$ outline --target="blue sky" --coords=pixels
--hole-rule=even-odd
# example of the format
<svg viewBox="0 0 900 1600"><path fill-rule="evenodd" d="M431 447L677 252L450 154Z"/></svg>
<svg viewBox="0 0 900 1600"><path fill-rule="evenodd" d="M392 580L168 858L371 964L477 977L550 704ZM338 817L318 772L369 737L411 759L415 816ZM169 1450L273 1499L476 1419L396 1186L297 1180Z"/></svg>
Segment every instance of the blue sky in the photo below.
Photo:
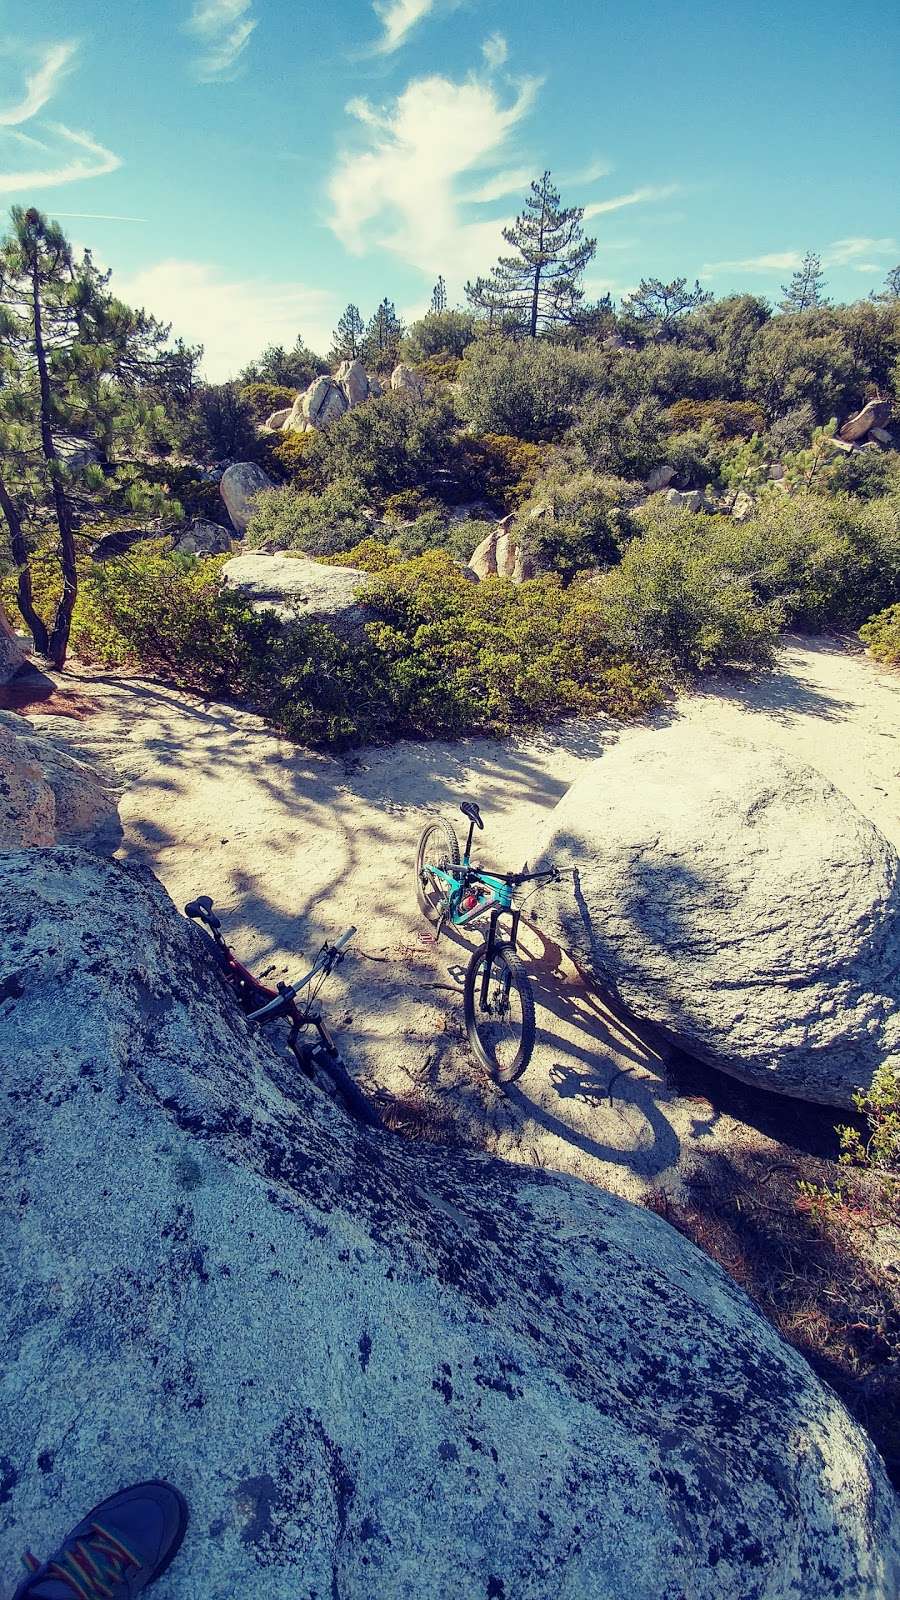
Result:
<svg viewBox="0 0 900 1600"><path fill-rule="evenodd" d="M868 294L900 258L900 141L895 137L900 88L900 11L892 6L858 19L843 0L785 0L780 5L701 0L607 6L592 0L344 0L331 8L283 0L0 0L0 205L38 204L113 270L116 291L173 323L176 331L205 344L208 375L226 377L270 341L291 342L298 331L321 349L348 299L368 314L386 293L408 318L424 309L439 271L456 301L467 277L493 264L503 223L515 215L530 177L550 167L568 203L585 205L598 246L588 288L621 296L643 275L700 277L718 294L744 287L774 297L806 248L822 253L832 297L851 300Z"/></svg>

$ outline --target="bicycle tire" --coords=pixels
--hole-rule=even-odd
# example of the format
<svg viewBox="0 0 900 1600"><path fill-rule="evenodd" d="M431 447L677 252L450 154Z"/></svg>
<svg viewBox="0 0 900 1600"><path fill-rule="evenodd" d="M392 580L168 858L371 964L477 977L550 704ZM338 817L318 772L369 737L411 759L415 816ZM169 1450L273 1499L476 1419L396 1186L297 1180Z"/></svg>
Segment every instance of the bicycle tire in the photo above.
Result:
<svg viewBox="0 0 900 1600"><path fill-rule="evenodd" d="M430 844L434 846L438 858L431 865L459 866L461 862L459 842L453 827L442 818L436 818L425 827L420 837L416 861L416 886L417 900L421 911L431 923L436 924L440 919L446 900L443 896L438 900L433 889L428 893L426 889L425 856Z"/></svg>
<svg viewBox="0 0 900 1600"><path fill-rule="evenodd" d="M199 925L194 922L190 922L194 935L201 941L207 952L211 957L218 971L227 977L229 969L229 962L227 954L208 931L205 927Z"/></svg>
<svg viewBox="0 0 900 1600"><path fill-rule="evenodd" d="M311 1050L312 1059L329 1078L346 1110L357 1120L370 1127L383 1128L382 1120L368 1096L360 1089L338 1055L321 1048Z"/></svg>
<svg viewBox="0 0 900 1600"><path fill-rule="evenodd" d="M483 944L473 954L466 971L464 987L464 1014L467 1034L474 1056L498 1084L511 1082L525 1071L532 1054L536 1035L535 1008L532 988L523 962L510 944L494 944L491 983L497 982L518 995L521 1011L521 1033L518 1046L511 1060L498 1060L492 1032L496 1033L497 1019L490 1011L486 1017L481 1008L481 980L487 945Z"/></svg>

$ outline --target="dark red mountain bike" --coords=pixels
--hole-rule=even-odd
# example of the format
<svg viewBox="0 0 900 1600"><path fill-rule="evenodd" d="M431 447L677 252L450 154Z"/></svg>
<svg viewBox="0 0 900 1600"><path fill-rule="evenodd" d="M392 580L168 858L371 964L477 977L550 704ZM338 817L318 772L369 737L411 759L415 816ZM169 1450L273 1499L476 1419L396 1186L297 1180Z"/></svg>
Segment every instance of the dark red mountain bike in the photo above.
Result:
<svg viewBox="0 0 900 1600"><path fill-rule="evenodd" d="M302 1071L312 1081L333 1094L356 1119L370 1126L384 1126L377 1110L346 1069L334 1041L318 1012L312 1009L322 984L343 958L356 929L350 926L334 944L324 943L308 972L293 984L279 982L274 989L262 982L237 960L225 940L211 898L203 894L185 905L185 915L203 925L196 930L204 941L221 976L250 1022L264 1024L284 1017L289 1025L288 1045ZM303 991L308 991L301 1002L297 1003ZM306 1037L311 1029L315 1038Z"/></svg>

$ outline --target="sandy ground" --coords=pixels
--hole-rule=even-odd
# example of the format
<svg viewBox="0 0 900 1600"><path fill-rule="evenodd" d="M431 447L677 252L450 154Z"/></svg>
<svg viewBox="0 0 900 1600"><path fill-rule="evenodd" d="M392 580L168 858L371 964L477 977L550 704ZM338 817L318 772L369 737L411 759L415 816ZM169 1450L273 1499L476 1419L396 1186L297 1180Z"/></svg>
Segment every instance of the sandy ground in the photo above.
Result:
<svg viewBox="0 0 900 1600"><path fill-rule="evenodd" d="M410 1097L455 1123L457 1134L512 1159L570 1171L635 1199L662 1189L676 1197L698 1154L752 1140L759 1149L778 1148L786 1124L821 1116L758 1092L737 1089L706 1068L680 1073L678 1060L643 1027L615 1014L534 928L524 928L523 942L538 1000L538 1044L525 1076L503 1093L487 1080L469 1055L462 1024L461 983L471 941L443 938L436 948L416 906L413 867L418 835L428 813L439 812L463 827L457 805L466 796L478 799L487 823L480 859L516 868L527 858L536 826L585 766L630 730L596 717L507 743L479 740L370 748L343 760L304 752L276 737L252 716L141 680L80 675L77 668L61 682L89 714L80 721L28 712L34 723L111 763L121 781L122 856L148 861L178 905L201 891L213 895L237 953L257 970L295 977L322 940L352 923L360 929L352 954L322 997L348 1063L364 1082ZM900 847L900 675L832 641L788 640L774 672L756 679L722 678L662 714L780 746L821 769Z"/></svg>

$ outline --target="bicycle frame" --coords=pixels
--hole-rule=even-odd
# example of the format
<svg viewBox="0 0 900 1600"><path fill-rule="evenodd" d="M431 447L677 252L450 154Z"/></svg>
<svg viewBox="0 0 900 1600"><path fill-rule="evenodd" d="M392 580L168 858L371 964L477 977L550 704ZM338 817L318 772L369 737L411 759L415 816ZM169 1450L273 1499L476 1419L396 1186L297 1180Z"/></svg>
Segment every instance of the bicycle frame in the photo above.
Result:
<svg viewBox="0 0 900 1600"><path fill-rule="evenodd" d="M497 936L498 923L502 916L509 915L510 921L508 943L516 950L521 912L513 907L513 888L505 879L492 875L471 864L470 853L474 824L470 824L469 835L461 863L446 870L435 867L428 867L429 874L445 886L447 895L449 920L454 927L463 928L489 918L485 942L485 957L481 981L481 1005L488 1004L489 982ZM490 898L464 910L462 904L466 892L472 892L473 886L485 886ZM443 917L438 925L438 938L443 926Z"/></svg>

